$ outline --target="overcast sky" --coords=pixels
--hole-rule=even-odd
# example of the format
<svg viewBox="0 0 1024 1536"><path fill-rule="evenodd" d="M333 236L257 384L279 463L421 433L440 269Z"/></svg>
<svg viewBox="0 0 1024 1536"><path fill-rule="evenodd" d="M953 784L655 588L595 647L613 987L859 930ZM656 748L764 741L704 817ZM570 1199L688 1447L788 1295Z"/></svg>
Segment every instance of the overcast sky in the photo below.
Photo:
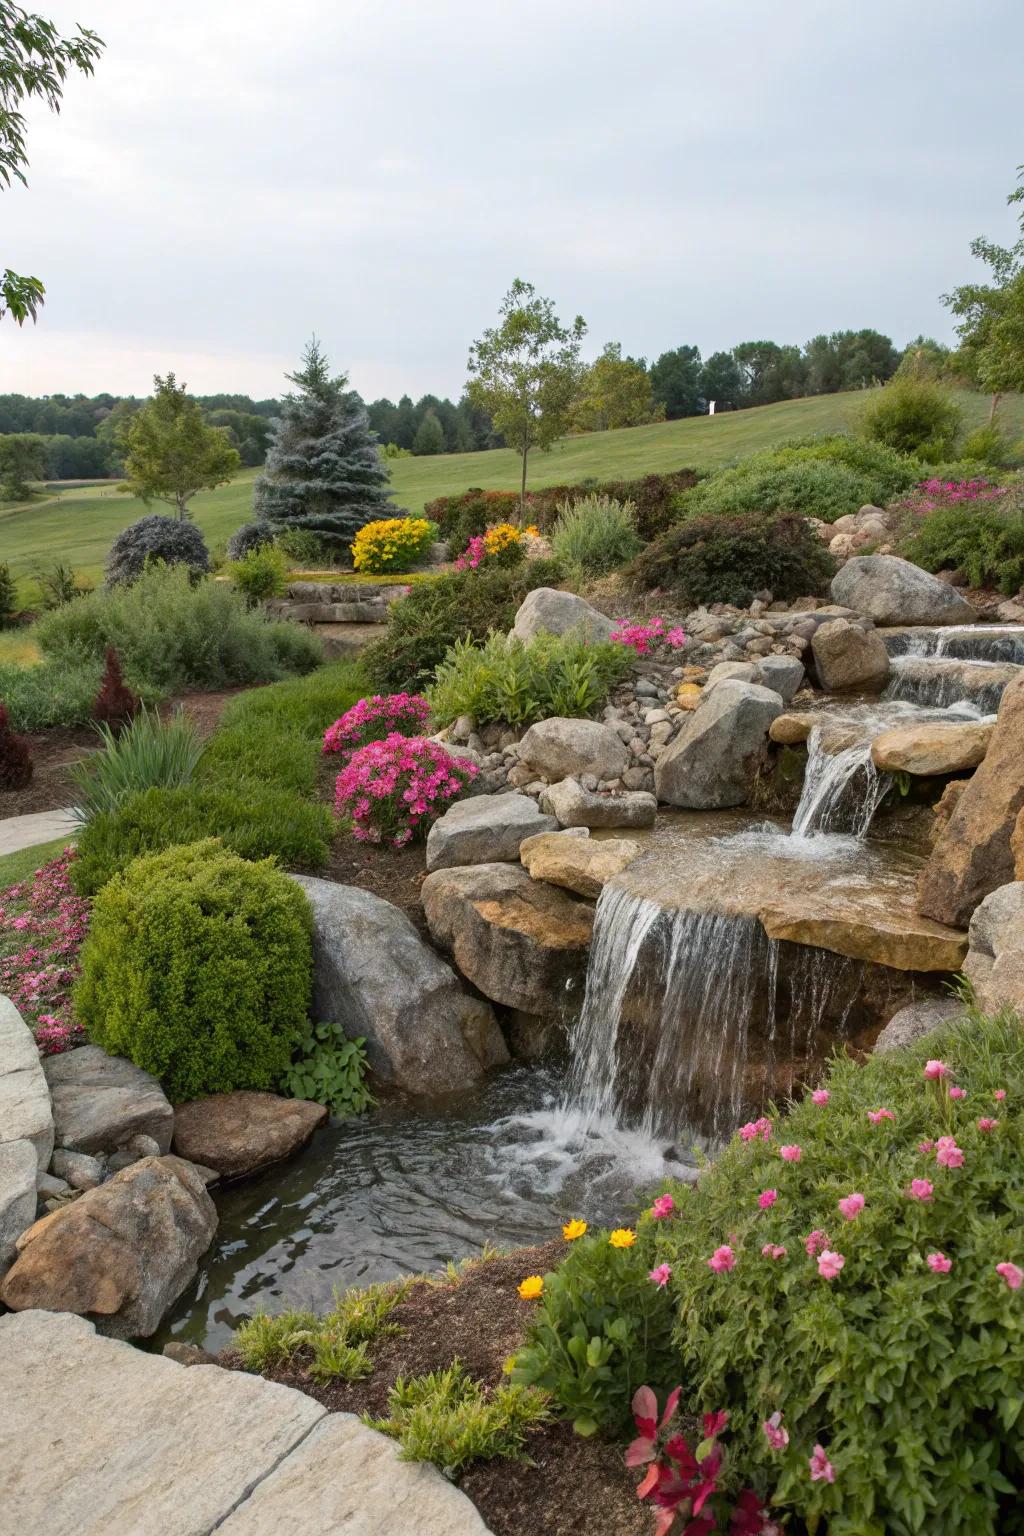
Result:
<svg viewBox="0 0 1024 1536"><path fill-rule="evenodd" d="M800 342L820 331L874 325L901 343L920 332L951 338L939 295L974 272L967 244L978 233L1009 241L1016 225L1004 202L1024 153L1021 107L1023 0L541 0L149 0L31 0L67 30L75 20L96 29L107 45L94 77L70 82L62 116L30 112L30 189L0 193L0 264L42 277L49 293L38 326L0 324L0 391L149 392L152 373L172 369L195 390L275 395L312 330L365 396L460 392L469 342L494 320L502 293L518 274L588 321L591 352L610 339L646 357L687 341L708 352L754 337Z"/></svg>

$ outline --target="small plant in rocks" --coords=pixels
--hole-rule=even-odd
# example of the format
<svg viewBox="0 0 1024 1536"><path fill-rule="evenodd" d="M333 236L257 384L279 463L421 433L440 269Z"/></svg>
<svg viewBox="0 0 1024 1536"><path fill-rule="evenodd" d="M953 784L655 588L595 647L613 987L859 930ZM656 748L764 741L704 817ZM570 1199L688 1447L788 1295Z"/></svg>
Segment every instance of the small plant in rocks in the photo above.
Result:
<svg viewBox="0 0 1024 1536"><path fill-rule="evenodd" d="M72 990L77 977L79 951L88 931L89 904L75 894L68 872L75 854L70 847L58 857L47 862L29 878L0 893L0 991L9 997L33 1032L43 1055L61 1053L80 1041L83 1032L72 1007Z"/></svg>
<svg viewBox="0 0 1024 1536"><path fill-rule="evenodd" d="M329 727L324 735L323 749L325 753L339 753L347 755L362 747L396 733L409 736L421 734L429 718L430 706L421 695L403 692L360 699Z"/></svg>
<svg viewBox="0 0 1024 1536"><path fill-rule="evenodd" d="M401 847L425 833L451 802L463 795L479 771L474 763L456 758L437 742L424 738L408 738L395 731L381 741L371 743L355 752L336 779L335 808L339 817L349 822L354 837L360 841Z"/></svg>
<svg viewBox="0 0 1024 1536"><path fill-rule="evenodd" d="M670 652L677 651L687 644L687 636L679 625L666 629L662 617L655 617L648 623L632 622L622 619L616 621L616 626L610 637L611 641L630 647L639 656L650 655L663 648Z"/></svg>
<svg viewBox="0 0 1024 1536"><path fill-rule="evenodd" d="M282 1079L282 1086L289 1095L326 1105L334 1116L345 1117L361 1113L376 1102L364 1081L366 1062L364 1038L348 1039L341 1025L333 1022L310 1023L296 1050L293 1061Z"/></svg>

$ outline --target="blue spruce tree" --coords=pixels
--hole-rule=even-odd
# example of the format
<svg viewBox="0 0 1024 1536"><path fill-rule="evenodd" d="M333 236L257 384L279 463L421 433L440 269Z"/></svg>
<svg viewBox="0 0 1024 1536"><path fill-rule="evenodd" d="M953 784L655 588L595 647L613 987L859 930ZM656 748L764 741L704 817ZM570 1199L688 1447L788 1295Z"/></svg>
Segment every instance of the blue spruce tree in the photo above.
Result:
<svg viewBox="0 0 1024 1536"><path fill-rule="evenodd" d="M264 471L254 485L254 512L257 519L266 519L281 531L302 529L336 547L349 545L360 527L377 518L400 515L392 505L388 474L379 457L376 437L370 428L367 412L358 393L346 390L347 376L331 377L327 358L314 337L304 351L301 370L287 376L299 389L285 398L280 416L274 423Z"/></svg>

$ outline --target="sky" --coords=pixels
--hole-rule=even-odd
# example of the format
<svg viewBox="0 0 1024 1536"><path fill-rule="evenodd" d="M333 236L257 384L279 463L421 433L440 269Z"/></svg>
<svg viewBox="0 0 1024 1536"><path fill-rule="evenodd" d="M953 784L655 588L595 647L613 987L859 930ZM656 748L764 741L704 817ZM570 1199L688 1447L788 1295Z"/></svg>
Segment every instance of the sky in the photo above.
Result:
<svg viewBox="0 0 1024 1536"><path fill-rule="evenodd" d="M172 370L195 391L279 395L311 332L365 397L461 393L469 343L496 319L501 297L517 275L553 298L562 317L585 316L591 356L608 340L647 358L686 342L708 353L754 337L801 343L818 332L873 325L901 343L920 333L953 339L940 294L977 273L968 244L979 233L1010 244L1016 223L1005 202L1024 154L1019 108L1024 12L1021 0L649 0L297 0L31 0L67 32L80 20L107 44L93 78L70 80L59 118L34 105L28 113L29 189L0 192L0 264L43 278L48 296L37 326L0 321L0 391L149 393L153 373Z"/></svg>

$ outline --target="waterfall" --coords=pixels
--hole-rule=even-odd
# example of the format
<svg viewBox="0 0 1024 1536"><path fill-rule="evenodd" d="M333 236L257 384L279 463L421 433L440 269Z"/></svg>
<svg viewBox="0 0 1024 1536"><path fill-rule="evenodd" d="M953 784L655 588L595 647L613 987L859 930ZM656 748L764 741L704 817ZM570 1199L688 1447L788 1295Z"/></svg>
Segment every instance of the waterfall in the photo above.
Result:
<svg viewBox="0 0 1024 1536"><path fill-rule="evenodd" d="M850 833L860 841L865 838L874 815L889 786L889 775L879 774L872 760L871 749L874 731L837 752L828 754L823 748L822 726L814 726L807 743L807 761L802 792L792 823L792 837L805 838L815 833L842 831ZM862 780L856 787L854 780Z"/></svg>
<svg viewBox="0 0 1024 1536"><path fill-rule="evenodd" d="M578 1116L585 1129L608 1125L629 1129L650 1140L720 1139L768 1097L787 1094L814 1060L822 1058L828 1042L845 1032L862 986L863 964L823 950L769 940L756 916L669 909L609 884L598 901L583 1010L571 1038L572 1061L565 1109Z"/></svg>

